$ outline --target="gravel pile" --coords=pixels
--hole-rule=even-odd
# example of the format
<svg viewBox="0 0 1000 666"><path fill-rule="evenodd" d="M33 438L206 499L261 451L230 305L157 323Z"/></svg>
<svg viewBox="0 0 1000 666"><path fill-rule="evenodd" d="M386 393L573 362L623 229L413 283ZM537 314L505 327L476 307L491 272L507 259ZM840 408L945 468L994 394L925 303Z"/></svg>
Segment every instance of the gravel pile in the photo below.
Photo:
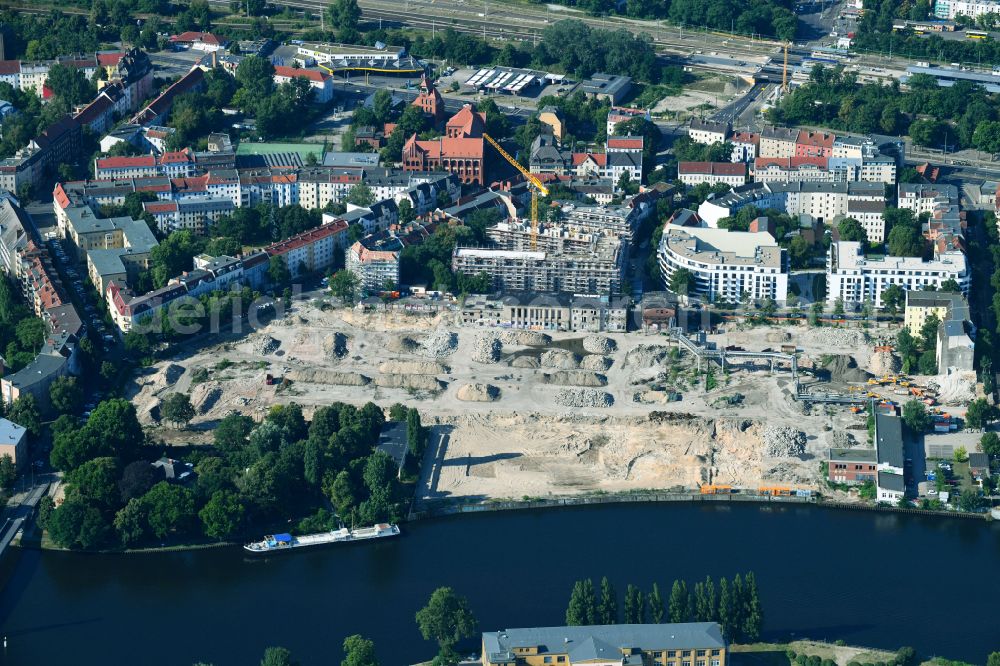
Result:
<svg viewBox="0 0 1000 666"><path fill-rule="evenodd" d="M491 384L479 383L461 385L456 394L457 399L462 401L481 402L493 402L500 398L501 392L499 388Z"/></svg>
<svg viewBox="0 0 1000 666"><path fill-rule="evenodd" d="M873 354L869 363L869 371L876 376L892 375L897 373L901 368L901 364L900 359L891 352L887 351L880 351Z"/></svg>
<svg viewBox="0 0 1000 666"><path fill-rule="evenodd" d="M606 392L594 389L561 389L557 391L554 397L555 402L561 405L569 407L611 407L614 403L614 399L612 395Z"/></svg>
<svg viewBox="0 0 1000 666"><path fill-rule="evenodd" d="M597 371L604 371L609 370L613 363L613 359L609 357L595 354L591 354L584 357L580 364L581 369Z"/></svg>
<svg viewBox="0 0 1000 666"><path fill-rule="evenodd" d="M418 349L420 343L408 336L402 336L398 337L390 337L387 343L387 348L391 351L397 353L411 353Z"/></svg>
<svg viewBox="0 0 1000 666"><path fill-rule="evenodd" d="M805 433L790 427L776 426L768 426L763 429L761 436L765 449L766 456L775 457L782 457L797 456L804 453L807 439Z"/></svg>
<svg viewBox="0 0 1000 666"><path fill-rule="evenodd" d="M256 354L263 355L267 355L272 354L280 348L281 342L278 340L270 336L262 334L255 339L252 343L252 349Z"/></svg>
<svg viewBox="0 0 1000 666"><path fill-rule="evenodd" d="M344 372L337 372L314 368L306 368L302 369L294 370L288 374L288 378L294 381L308 383L351 386L364 386L370 383L370 378L360 374Z"/></svg>
<svg viewBox="0 0 1000 666"><path fill-rule="evenodd" d="M171 385L177 382L185 372L185 367L171 363L166 366L163 371L164 380L167 385Z"/></svg>
<svg viewBox="0 0 1000 666"><path fill-rule="evenodd" d="M814 338L813 342L832 346L845 349L855 349L863 347L867 345L869 341L868 336L862 331L855 329L850 329L826 327L812 329Z"/></svg>
<svg viewBox="0 0 1000 666"><path fill-rule="evenodd" d="M520 368L528 368L533 369L541 367L539 359L533 356L523 355L525 356L518 356L511 360L510 365L511 367Z"/></svg>
<svg viewBox="0 0 1000 666"><path fill-rule="evenodd" d="M216 386L206 391L205 395L196 406L198 413L203 415L208 413L215 405L224 393L220 387Z"/></svg>
<svg viewBox="0 0 1000 666"><path fill-rule="evenodd" d="M458 344L458 335L443 329L438 329L423 338L420 343L424 354L433 357L442 357L450 355L454 353Z"/></svg>
<svg viewBox="0 0 1000 666"><path fill-rule="evenodd" d="M593 354L599 354L604 355L612 353L617 350L617 343L612 339L598 335L589 335L583 339L583 346L586 351Z"/></svg>
<svg viewBox="0 0 1000 666"><path fill-rule="evenodd" d="M436 392L442 390L447 387L447 383L426 375L414 375L386 374L375 377L375 384L380 387L385 388L398 388L408 390L420 390Z"/></svg>
<svg viewBox="0 0 1000 666"><path fill-rule="evenodd" d="M429 361L412 361L392 360L381 363L379 366L379 372L387 374L416 374L427 375L446 374L450 371L449 367L440 363Z"/></svg>
<svg viewBox="0 0 1000 666"><path fill-rule="evenodd" d="M544 352L540 358L541 367L563 369L574 369L579 367L580 357L573 353L566 350L559 349L555 349Z"/></svg>
<svg viewBox="0 0 1000 666"><path fill-rule="evenodd" d="M499 333L499 338L503 345L520 346L540 346L550 344L552 340L551 336L546 334L534 331L523 331L507 330Z"/></svg>
<svg viewBox="0 0 1000 666"><path fill-rule="evenodd" d="M344 358L349 353L348 336L342 333L335 333L324 337L322 344L325 355L332 360Z"/></svg>
<svg viewBox="0 0 1000 666"><path fill-rule="evenodd" d="M849 448L855 446L856 442L853 435L842 430L836 430L832 432L832 443L835 448Z"/></svg>
<svg viewBox="0 0 1000 666"><path fill-rule="evenodd" d="M826 363L823 367L830 372L831 380L836 382L851 383L864 382L868 377L868 373L858 367L854 358L847 355L838 355L825 359Z"/></svg>
<svg viewBox="0 0 1000 666"><path fill-rule="evenodd" d="M638 345L627 353L624 362L625 368L642 369L649 368L659 364L666 358L669 352L669 347L658 345Z"/></svg>
<svg viewBox="0 0 1000 666"><path fill-rule="evenodd" d="M495 363L499 361L502 353L502 343L494 334L484 333L477 336L473 345L472 356L472 360L481 363Z"/></svg>

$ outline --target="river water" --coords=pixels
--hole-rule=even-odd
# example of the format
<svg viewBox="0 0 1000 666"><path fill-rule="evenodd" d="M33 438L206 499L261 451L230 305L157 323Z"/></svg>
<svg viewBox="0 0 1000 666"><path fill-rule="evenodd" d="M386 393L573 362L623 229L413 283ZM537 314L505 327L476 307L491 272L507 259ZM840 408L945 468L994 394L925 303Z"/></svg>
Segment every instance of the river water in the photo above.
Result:
<svg viewBox="0 0 1000 666"><path fill-rule="evenodd" d="M375 640L382 664L396 666L430 658L435 648L421 639L413 618L435 587L447 584L468 597L483 629L561 624L573 580L608 575L621 595L629 581L647 589L657 580L663 590L674 578L699 579L755 570L762 593L766 638L808 637L889 648L912 644L919 652L984 663L987 652L1000 649L1000 526L977 521L882 513L839 511L807 506L684 504L633 504L465 515L404 525L401 539L288 553L265 560L246 558L240 548L222 548L183 553L104 555L27 551L9 556L3 566L5 586L0 597L0 631L9 638L0 664L104 664L187 665L200 660L220 666L257 664L266 645L286 645L305 666L338 664L342 638L357 632Z"/></svg>

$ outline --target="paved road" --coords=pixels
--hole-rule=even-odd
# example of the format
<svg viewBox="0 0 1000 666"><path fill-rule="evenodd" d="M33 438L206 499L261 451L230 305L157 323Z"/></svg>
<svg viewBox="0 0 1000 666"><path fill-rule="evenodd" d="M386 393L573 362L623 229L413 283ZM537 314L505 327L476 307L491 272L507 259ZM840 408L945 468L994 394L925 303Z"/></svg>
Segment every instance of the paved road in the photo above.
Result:
<svg viewBox="0 0 1000 666"><path fill-rule="evenodd" d="M45 480L39 480L36 484L17 507L6 509L6 518L0 529L0 559L13 539L24 524L32 515L38 503L48 490L50 481L46 478Z"/></svg>

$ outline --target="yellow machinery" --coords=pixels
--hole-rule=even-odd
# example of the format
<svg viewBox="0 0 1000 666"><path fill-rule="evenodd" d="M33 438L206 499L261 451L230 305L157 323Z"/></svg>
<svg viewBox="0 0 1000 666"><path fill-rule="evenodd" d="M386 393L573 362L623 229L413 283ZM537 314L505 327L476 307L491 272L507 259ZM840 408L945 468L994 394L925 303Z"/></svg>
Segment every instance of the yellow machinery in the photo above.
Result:
<svg viewBox="0 0 1000 666"><path fill-rule="evenodd" d="M500 144L487 134L484 133L483 137L497 152L520 172L534 187L532 190L531 209L531 249L535 250L537 245L538 225L538 200L537 195L539 191L544 196L548 196L549 191L537 176L526 169L522 166L500 146Z"/></svg>

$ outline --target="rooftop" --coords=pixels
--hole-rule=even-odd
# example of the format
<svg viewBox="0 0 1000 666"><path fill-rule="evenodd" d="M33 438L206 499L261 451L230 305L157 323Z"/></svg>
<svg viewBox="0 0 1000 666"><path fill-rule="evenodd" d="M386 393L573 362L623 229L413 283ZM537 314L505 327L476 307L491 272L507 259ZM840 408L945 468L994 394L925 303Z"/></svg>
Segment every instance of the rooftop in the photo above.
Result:
<svg viewBox="0 0 1000 666"><path fill-rule="evenodd" d="M682 227L667 223L661 242L674 253L690 260L710 264L736 266L754 266L778 269L782 269L782 254L781 249L771 234L766 232L755 233L732 231L724 229L701 227Z"/></svg>
<svg viewBox="0 0 1000 666"><path fill-rule="evenodd" d="M847 461L851 462L876 463L876 452L874 448L830 448L828 457L831 462L842 462Z"/></svg>
<svg viewBox="0 0 1000 666"><path fill-rule="evenodd" d="M898 468L903 468L904 460L902 425L902 420L898 417L875 412L875 446L877 453L878 463L885 464Z"/></svg>

